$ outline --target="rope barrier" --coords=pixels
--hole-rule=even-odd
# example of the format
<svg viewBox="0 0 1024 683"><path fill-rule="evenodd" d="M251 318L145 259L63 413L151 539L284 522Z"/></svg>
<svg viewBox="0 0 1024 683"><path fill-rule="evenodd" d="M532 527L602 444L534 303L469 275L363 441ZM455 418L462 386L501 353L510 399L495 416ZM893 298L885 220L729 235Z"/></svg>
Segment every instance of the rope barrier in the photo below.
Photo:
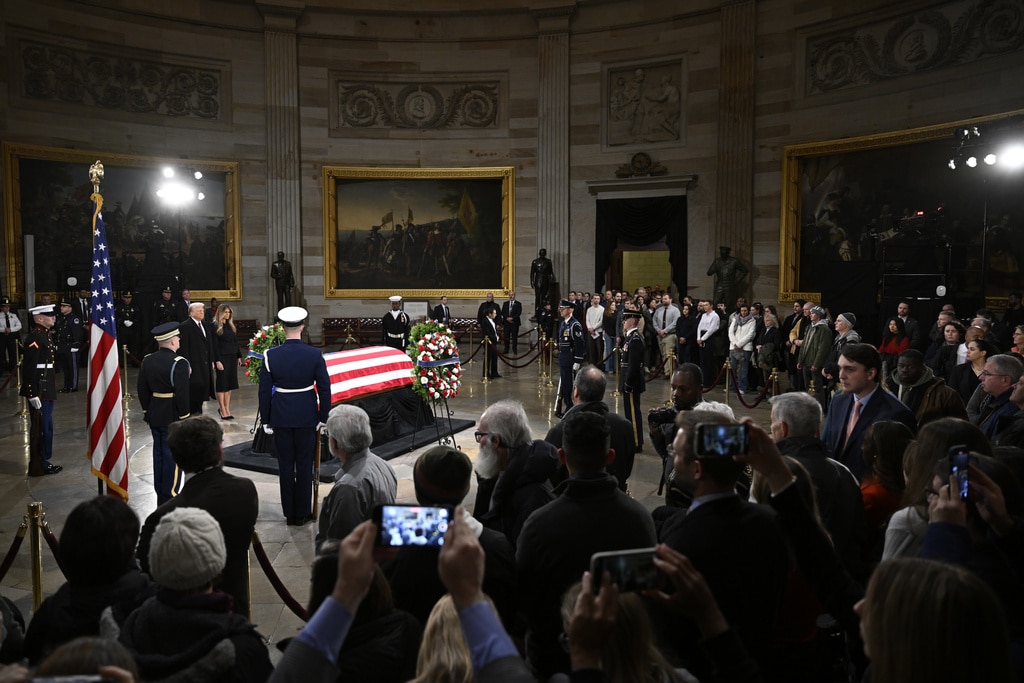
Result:
<svg viewBox="0 0 1024 683"><path fill-rule="evenodd" d="M289 609L297 616L304 621L308 621L308 614L306 610L289 592L274 569L255 529L252 538L252 548L260 565L275 591Z"/></svg>
<svg viewBox="0 0 1024 683"><path fill-rule="evenodd" d="M729 371L732 382L732 390L736 395L741 404L748 409L752 409L758 406L766 397L769 392L769 386L766 384L756 398L753 403L748 404L745 399L738 389L738 383L735 371L730 368Z"/></svg>
<svg viewBox="0 0 1024 683"><path fill-rule="evenodd" d="M720 370L718 375L712 384L702 390L702 393L708 393L715 389L718 385L719 381L723 379L725 371L725 365Z"/></svg>
<svg viewBox="0 0 1024 683"><path fill-rule="evenodd" d="M7 378L0 387L0 393L7 388L11 381L17 374L17 370L11 372ZM19 360L18 367L19 369L22 363Z"/></svg>
<svg viewBox="0 0 1024 683"><path fill-rule="evenodd" d="M18 529L10 547L2 563L0 563L0 582L4 579L11 567L25 537L28 527L28 518L24 518Z"/></svg>
<svg viewBox="0 0 1024 683"><path fill-rule="evenodd" d="M512 356L496 350L499 358L506 361L506 365L508 360L519 360L529 355L535 351L539 345L539 341L532 343L529 347L523 354L516 356ZM528 361L526 365L527 365L533 361Z"/></svg>
<svg viewBox="0 0 1024 683"><path fill-rule="evenodd" d="M41 530L43 537L46 541L57 563L58 567L66 578L67 574L64 568L61 557L59 540L51 530L44 518L41 522Z"/></svg>
<svg viewBox="0 0 1024 683"><path fill-rule="evenodd" d="M651 381L657 378L661 375L664 368L669 359L664 357L658 366L657 366L652 374L648 376L645 375L645 381Z"/></svg>

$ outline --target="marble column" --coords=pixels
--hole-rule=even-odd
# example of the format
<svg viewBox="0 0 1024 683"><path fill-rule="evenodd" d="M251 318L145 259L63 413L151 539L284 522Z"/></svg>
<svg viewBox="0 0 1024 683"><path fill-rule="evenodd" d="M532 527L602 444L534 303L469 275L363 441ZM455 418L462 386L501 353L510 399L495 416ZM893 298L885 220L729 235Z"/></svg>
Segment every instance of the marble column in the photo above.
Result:
<svg viewBox="0 0 1024 683"><path fill-rule="evenodd" d="M304 4L286 0L272 0L258 5L264 17L267 144L266 217L267 225L267 280L269 284L270 264L275 260L277 251L282 251L292 264L297 287L293 295L293 302L300 305L303 279L301 213L299 129L300 125L297 44L296 24ZM268 289L271 312L277 312L272 282Z"/></svg>
<svg viewBox="0 0 1024 683"><path fill-rule="evenodd" d="M721 70L718 124L718 153L716 194L717 218L708 263L717 256L717 246L732 246L733 254L749 264L752 256L753 149L755 74L756 0L740 0L723 3L721 11Z"/></svg>
<svg viewBox="0 0 1024 683"><path fill-rule="evenodd" d="M569 24L575 6L573 2L534 12L538 25L538 61L537 200L537 248L546 248L563 295L570 286L569 189Z"/></svg>

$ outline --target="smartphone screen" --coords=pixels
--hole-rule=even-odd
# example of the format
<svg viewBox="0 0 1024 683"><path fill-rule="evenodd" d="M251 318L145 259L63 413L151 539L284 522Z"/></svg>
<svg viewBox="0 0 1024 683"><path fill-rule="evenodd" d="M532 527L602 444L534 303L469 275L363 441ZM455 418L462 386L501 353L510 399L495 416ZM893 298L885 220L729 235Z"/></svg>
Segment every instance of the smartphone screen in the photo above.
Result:
<svg viewBox="0 0 1024 683"><path fill-rule="evenodd" d="M970 458L969 450L966 445L958 445L950 448L948 454L950 469L950 474L956 477L960 499L967 501L969 490L968 469Z"/></svg>
<svg viewBox="0 0 1024 683"><path fill-rule="evenodd" d="M443 546L444 536L448 529L453 513L452 508L442 506L436 507L413 505L390 504L377 506L374 511L374 521L378 528L378 533L375 544L380 547L435 546Z"/></svg>
<svg viewBox="0 0 1024 683"><path fill-rule="evenodd" d="M748 429L746 424L698 424L695 439L695 452L698 457L728 457L746 453L748 449Z"/></svg>
<svg viewBox="0 0 1024 683"><path fill-rule="evenodd" d="M644 548L635 550L595 553L591 559L591 573L594 593L598 593L604 571L610 572L612 582L622 592L636 592L662 588L664 577L654 564L653 560L655 553L655 548Z"/></svg>

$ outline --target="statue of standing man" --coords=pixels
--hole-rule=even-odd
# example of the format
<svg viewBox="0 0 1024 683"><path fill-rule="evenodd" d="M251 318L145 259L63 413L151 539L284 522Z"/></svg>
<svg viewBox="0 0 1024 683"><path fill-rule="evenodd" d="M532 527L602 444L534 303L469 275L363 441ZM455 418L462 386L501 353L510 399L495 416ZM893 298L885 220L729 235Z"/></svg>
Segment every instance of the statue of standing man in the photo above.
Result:
<svg viewBox="0 0 1024 683"><path fill-rule="evenodd" d="M551 287L554 282L554 275L552 261L546 257L546 249L540 249L538 256L531 264L530 277L531 286L535 292L535 312L531 320L536 322L540 313L544 309L545 303L549 301Z"/></svg>
<svg viewBox="0 0 1024 683"><path fill-rule="evenodd" d="M283 251L277 251L277 259L272 265L270 274L275 283L277 298L277 306L278 310L291 306L291 290L295 284L291 263L285 259Z"/></svg>
<svg viewBox="0 0 1024 683"><path fill-rule="evenodd" d="M742 280L748 275L749 271L739 259L730 255L731 247L721 246L719 258L715 259L707 271L707 276L714 276L714 304L725 303L727 307L732 306L737 298Z"/></svg>

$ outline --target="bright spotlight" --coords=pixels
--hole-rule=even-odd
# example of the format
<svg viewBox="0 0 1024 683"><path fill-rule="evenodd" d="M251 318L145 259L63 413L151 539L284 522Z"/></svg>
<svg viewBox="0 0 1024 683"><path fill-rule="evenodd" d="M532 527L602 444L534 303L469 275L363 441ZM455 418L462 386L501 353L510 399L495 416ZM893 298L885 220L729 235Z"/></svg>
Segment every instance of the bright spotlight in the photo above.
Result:
<svg viewBox="0 0 1024 683"><path fill-rule="evenodd" d="M977 165L977 158L973 156L970 156L966 161L966 165L971 168L975 168Z"/></svg>
<svg viewBox="0 0 1024 683"><path fill-rule="evenodd" d="M956 163L954 159L950 159L948 162L948 166L951 170L955 170L956 168Z"/></svg>
<svg viewBox="0 0 1024 683"><path fill-rule="evenodd" d="M195 171L194 173L194 177L197 181L198 180L202 179L203 175L201 171Z"/></svg>
<svg viewBox="0 0 1024 683"><path fill-rule="evenodd" d="M999 156L1000 167L1001 166L1011 170L1016 170L1024 167L1024 145L1018 144L1013 144L1002 152Z"/></svg>
<svg viewBox="0 0 1024 683"><path fill-rule="evenodd" d="M174 205L180 205L190 201L196 197L191 189L178 183L169 183L158 189L156 195L169 204Z"/></svg>
<svg viewBox="0 0 1024 683"><path fill-rule="evenodd" d="M174 169L170 167L164 167L162 170L163 176L166 178L172 178L174 175Z"/></svg>
<svg viewBox="0 0 1024 683"><path fill-rule="evenodd" d="M197 199L201 201L205 199L205 193L204 193L200 191L197 195Z"/></svg>
<svg viewBox="0 0 1024 683"><path fill-rule="evenodd" d="M996 154L991 154L986 155L983 160L985 164L990 165L990 166L995 164L997 160Z"/></svg>

